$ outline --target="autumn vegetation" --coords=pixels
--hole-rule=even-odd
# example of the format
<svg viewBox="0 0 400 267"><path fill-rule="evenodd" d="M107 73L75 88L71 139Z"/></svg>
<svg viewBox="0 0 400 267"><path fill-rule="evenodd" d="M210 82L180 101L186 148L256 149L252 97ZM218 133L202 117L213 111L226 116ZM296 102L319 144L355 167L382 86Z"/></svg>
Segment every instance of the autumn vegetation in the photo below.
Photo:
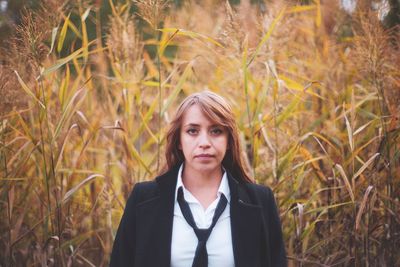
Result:
<svg viewBox="0 0 400 267"><path fill-rule="evenodd" d="M242 1L235 3L214 0L200 1L122 0L93 1L77 0L66 1L44 0L39 8L23 10L20 24L16 25L0 53L0 266L107 266L114 237L129 193L136 182L152 179L163 170L166 129L177 105L187 94L209 89L226 97L234 108L249 169L256 182L270 186L274 191L279 208L290 266L400 266L400 63L400 28L385 26L379 18L379 11L370 7L370 1L360 1L353 13L344 10L337 1Z"/></svg>

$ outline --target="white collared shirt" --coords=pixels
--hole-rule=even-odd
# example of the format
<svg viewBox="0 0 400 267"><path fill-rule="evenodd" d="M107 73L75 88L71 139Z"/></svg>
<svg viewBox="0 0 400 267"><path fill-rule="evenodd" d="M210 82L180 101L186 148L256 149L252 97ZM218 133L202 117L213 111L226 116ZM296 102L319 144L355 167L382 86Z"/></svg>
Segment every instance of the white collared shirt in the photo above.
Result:
<svg viewBox="0 0 400 267"><path fill-rule="evenodd" d="M177 190L182 187L185 200L188 203L194 218L194 220L198 228L209 228L221 195L224 194L228 202L226 207L221 215L212 231L206 244L208 255L208 267L234 267L234 260L232 244L230 213L230 191L226 172L224 172L217 194L217 198L209 206L205 211L198 200L186 189L182 181L182 177L183 163L179 169L175 194L174 214L173 223L171 251L171 267L191 267L198 241L198 240L192 227L186 221L181 211L177 198Z"/></svg>

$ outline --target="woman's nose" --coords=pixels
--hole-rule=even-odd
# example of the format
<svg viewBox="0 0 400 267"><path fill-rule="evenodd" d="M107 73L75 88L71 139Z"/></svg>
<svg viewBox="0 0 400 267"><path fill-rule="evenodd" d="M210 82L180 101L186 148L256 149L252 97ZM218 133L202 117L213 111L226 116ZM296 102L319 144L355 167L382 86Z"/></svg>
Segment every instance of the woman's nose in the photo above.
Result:
<svg viewBox="0 0 400 267"><path fill-rule="evenodd" d="M204 148L210 147L210 142L208 134L203 132L199 136L199 147Z"/></svg>

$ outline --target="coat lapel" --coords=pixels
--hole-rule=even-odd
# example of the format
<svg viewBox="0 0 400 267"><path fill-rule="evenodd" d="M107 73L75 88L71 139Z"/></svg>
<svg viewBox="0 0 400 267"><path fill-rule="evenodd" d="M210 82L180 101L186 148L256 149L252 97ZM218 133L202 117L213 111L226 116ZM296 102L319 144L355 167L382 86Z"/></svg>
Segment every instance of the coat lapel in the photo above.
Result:
<svg viewBox="0 0 400 267"><path fill-rule="evenodd" d="M241 184L234 178L230 175L228 175L231 194L231 225L233 249L236 267L256 266L260 266L260 250L262 230L261 207L253 203L255 203L251 195L246 189L245 185Z"/></svg>

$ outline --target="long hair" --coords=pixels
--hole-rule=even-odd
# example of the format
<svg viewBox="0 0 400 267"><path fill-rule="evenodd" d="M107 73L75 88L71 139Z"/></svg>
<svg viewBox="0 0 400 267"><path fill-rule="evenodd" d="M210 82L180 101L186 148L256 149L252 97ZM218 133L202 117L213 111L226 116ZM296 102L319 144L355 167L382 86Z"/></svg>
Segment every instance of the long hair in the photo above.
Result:
<svg viewBox="0 0 400 267"><path fill-rule="evenodd" d="M202 91L204 92L195 93L189 96L181 103L176 112L175 116L171 122L166 138L167 141L165 154L167 163L167 169L170 170L185 161L183 153L179 148L180 140L180 133L182 125L182 120L185 113L191 106L198 105L206 117L214 123L221 125L228 131L228 148L222 162L223 167L236 178L243 182L253 182L249 176L247 170L243 156L240 141L238 128L231 108L229 104L224 98L217 94L209 91Z"/></svg>

